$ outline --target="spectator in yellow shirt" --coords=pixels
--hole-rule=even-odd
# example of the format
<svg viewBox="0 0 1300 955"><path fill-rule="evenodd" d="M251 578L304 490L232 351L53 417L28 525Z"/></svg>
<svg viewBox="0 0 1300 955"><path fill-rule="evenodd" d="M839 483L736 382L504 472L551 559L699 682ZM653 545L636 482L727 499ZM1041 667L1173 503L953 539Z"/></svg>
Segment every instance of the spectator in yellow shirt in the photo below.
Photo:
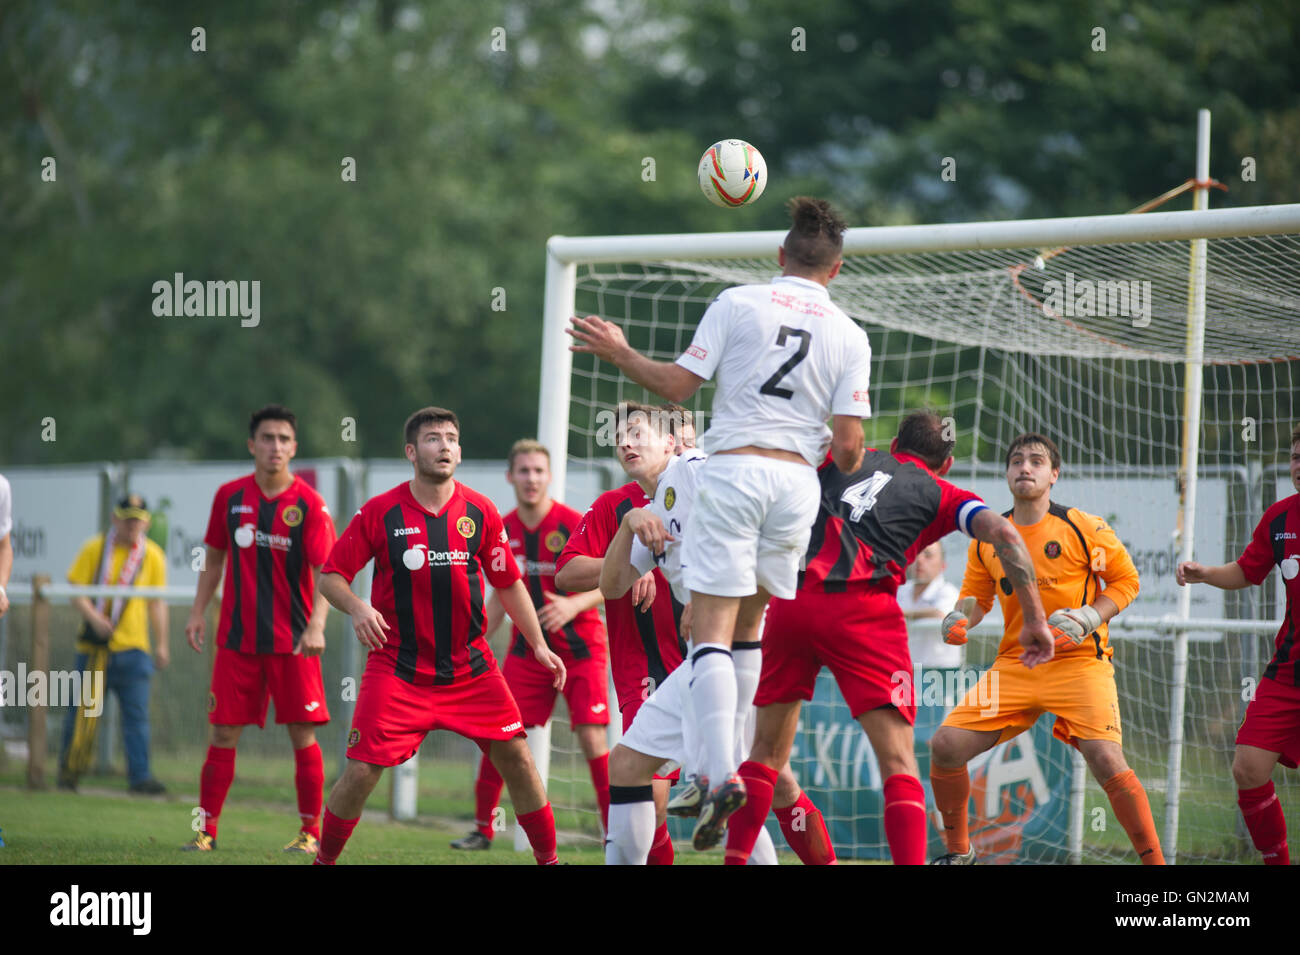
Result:
<svg viewBox="0 0 1300 955"><path fill-rule="evenodd" d="M162 599L77 597L71 602L86 622L77 644L76 667L84 672L97 649L107 647L104 686L117 694L121 710L123 737L127 760L129 790L134 793L157 794L165 792L164 786L151 775L149 763L149 685L155 664L164 669L169 663L167 606ZM165 552L146 537L150 516L143 498L133 493L122 499L113 513L112 525L108 535L97 535L83 545L67 574L70 584L117 584L140 587L160 587L166 584ZM75 773L68 772L68 756L79 711L74 706L65 722L61 760L60 787L75 789ZM150 655L149 624L158 636L154 656Z"/></svg>

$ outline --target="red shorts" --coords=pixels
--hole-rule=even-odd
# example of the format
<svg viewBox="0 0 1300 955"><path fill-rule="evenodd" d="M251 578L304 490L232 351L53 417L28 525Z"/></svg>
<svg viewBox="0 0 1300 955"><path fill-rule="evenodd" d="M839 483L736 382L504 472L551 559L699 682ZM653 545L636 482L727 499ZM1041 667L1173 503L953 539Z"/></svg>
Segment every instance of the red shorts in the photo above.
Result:
<svg viewBox="0 0 1300 955"><path fill-rule="evenodd" d="M762 640L763 666L754 702L755 707L812 699L817 676L823 665L829 668L854 718L868 711L891 704L912 724L917 713L910 693L896 700L901 680L910 687L912 671L906 624L895 598L888 593L852 588L844 592L829 594L800 590L794 600L773 599L768 606Z"/></svg>
<svg viewBox="0 0 1300 955"><path fill-rule="evenodd" d="M394 766L409 760L418 750L426 735L433 730L449 730L471 739L483 747L486 742L524 736L522 716L499 669L495 667L469 681L443 686L416 686L392 674L392 659L372 653L364 672L347 742L347 757L380 766Z"/></svg>
<svg viewBox="0 0 1300 955"><path fill-rule="evenodd" d="M1254 699L1249 703L1236 739L1237 745L1248 745L1279 754L1279 762L1290 768L1296 768L1300 760L1300 687L1286 685L1270 678L1264 678L1259 681Z"/></svg>
<svg viewBox="0 0 1300 955"><path fill-rule="evenodd" d="M563 693L570 715L571 725L607 725L609 721L607 665L603 655L581 660L565 661L567 675ZM542 726L551 718L557 693L553 686L553 676L532 655L520 656L508 654L503 669L503 675L518 706L525 726Z"/></svg>
<svg viewBox="0 0 1300 955"><path fill-rule="evenodd" d="M267 654L245 653L218 646L215 658L208 702L209 723L215 725L242 725L255 724L264 728L269 700L274 699L277 724L300 723L324 724L330 721L323 684L320 658L289 654Z"/></svg>
<svg viewBox="0 0 1300 955"><path fill-rule="evenodd" d="M623 734L627 733L637 713L645 701L645 697L637 696L620 705L620 712ZM667 775L655 774L653 779L667 779L675 783L679 781L681 772L679 767ZM687 661L680 665L689 666L691 662Z"/></svg>

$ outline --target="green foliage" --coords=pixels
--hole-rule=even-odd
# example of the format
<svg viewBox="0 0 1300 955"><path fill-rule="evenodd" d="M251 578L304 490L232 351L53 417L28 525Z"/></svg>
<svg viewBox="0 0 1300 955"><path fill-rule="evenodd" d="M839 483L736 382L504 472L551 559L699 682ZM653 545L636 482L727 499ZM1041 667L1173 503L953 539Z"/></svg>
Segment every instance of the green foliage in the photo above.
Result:
<svg viewBox="0 0 1300 955"><path fill-rule="evenodd" d="M804 8L773 0L581 6L562 0L468 4L363 0L221 4L17 0L0 20L0 84L17 94L0 100L0 355L0 462L43 463L177 453L197 458L243 456L242 424L250 408L274 399L299 411L301 455L396 455L405 414L426 402L455 407L464 422L467 456L494 456L535 427L545 240L549 235L780 228L784 195L827 190L857 223L1123 211L1190 174L1195 107L1215 109L1214 172L1233 186L1226 203L1295 200L1299 127L1295 6L1228 0L1213 3L1064 5L966 0L958 3L834 0ZM702 148L724 135L749 139L762 149L779 184L754 208L719 211L700 200L693 175ZM155 317L152 284L180 272L188 279L260 281L261 324L242 329L237 318ZM1240 181L1240 157L1256 158L1258 182ZM357 420L357 444L339 440L343 416ZM957 159L957 182L939 180L942 157ZM41 442L40 421L56 418L58 442ZM40 180L45 156L57 159L57 182ZM1093 27L1107 29L1106 52L1090 49ZM356 159L356 182L341 179L343 157ZM194 27L206 30L206 51L191 49ZM806 32L807 52L791 49L796 26ZM655 160L655 181L642 180L644 159ZM495 289L505 290L506 310L492 310ZM505 50L492 49L496 27L504 28Z"/></svg>

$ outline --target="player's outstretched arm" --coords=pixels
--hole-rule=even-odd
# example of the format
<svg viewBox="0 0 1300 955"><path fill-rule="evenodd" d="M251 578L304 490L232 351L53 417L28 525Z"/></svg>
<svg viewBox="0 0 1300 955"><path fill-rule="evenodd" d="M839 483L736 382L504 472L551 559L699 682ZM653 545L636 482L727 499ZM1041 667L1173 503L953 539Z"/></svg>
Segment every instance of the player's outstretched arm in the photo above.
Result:
<svg viewBox="0 0 1300 955"><path fill-rule="evenodd" d="M581 613L599 606L603 601L603 596L598 587L589 591L567 595L563 595L543 590L544 604L537 612L540 624L548 632L558 632Z"/></svg>
<svg viewBox="0 0 1300 955"><path fill-rule="evenodd" d="M674 403L684 402L696 392L705 380L676 363L655 361L642 355L630 347L618 326L597 316L583 318L575 316L572 320L572 327L566 330L574 341L569 350L576 352L595 354L598 358L615 365L630 379Z"/></svg>
<svg viewBox="0 0 1300 955"><path fill-rule="evenodd" d="M555 586L570 593L598 589L603 563L603 558L584 556L574 556L555 574Z"/></svg>
<svg viewBox="0 0 1300 955"><path fill-rule="evenodd" d="M1019 659L1029 669L1054 657L1055 641L1048 624L1039 593L1032 559L1019 533L1009 521L986 508L976 514L971 523L972 536L991 543L1019 603L1023 621L1019 642L1026 648Z"/></svg>
<svg viewBox="0 0 1300 955"><path fill-rule="evenodd" d="M553 686L557 691L563 688L566 677L565 667L561 659L549 649L523 579L518 579L508 587L495 591L506 611L534 653L535 659L553 674Z"/></svg>
<svg viewBox="0 0 1300 955"><path fill-rule="evenodd" d="M1191 561L1178 563L1176 570L1176 581L1181 586L1197 583L1204 583L1226 590L1236 590L1251 586L1240 564L1235 561L1223 565L1207 566Z"/></svg>

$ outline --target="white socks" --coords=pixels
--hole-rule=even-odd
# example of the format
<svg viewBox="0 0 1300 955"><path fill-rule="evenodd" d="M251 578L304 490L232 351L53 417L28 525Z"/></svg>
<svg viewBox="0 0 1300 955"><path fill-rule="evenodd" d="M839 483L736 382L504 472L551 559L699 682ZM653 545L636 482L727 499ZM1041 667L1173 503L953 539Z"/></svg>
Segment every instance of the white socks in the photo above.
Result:
<svg viewBox="0 0 1300 955"><path fill-rule="evenodd" d="M721 644L702 644L695 648L691 657L690 693L695 714L700 747L703 757L701 769L708 778L710 787L715 788L736 771L734 746L737 714L737 686L736 671L730 650Z"/></svg>
<svg viewBox="0 0 1300 955"><path fill-rule="evenodd" d="M652 847L655 829L655 811L651 785L633 787L610 785L609 826L605 848L605 860L607 865L646 865L649 852Z"/></svg>

